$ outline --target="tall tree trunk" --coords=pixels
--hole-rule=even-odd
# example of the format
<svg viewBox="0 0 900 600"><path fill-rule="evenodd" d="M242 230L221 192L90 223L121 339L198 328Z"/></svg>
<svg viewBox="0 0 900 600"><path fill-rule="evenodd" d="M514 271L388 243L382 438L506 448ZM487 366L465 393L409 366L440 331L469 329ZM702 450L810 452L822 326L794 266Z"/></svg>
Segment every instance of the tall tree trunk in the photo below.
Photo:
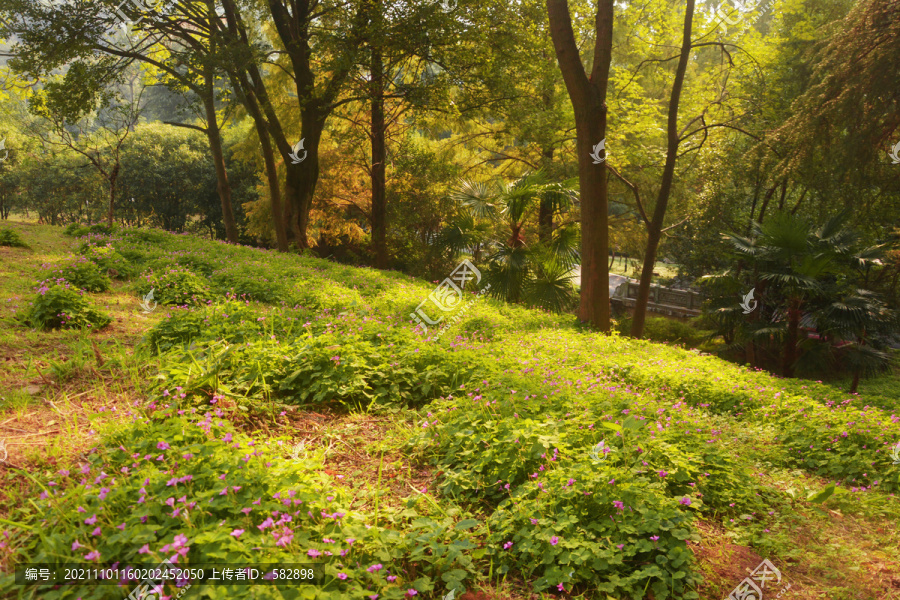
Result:
<svg viewBox="0 0 900 600"><path fill-rule="evenodd" d="M800 306L800 301L796 299L791 299L788 310L788 331L785 342L783 353L782 373L784 377L793 377L793 366L796 359L797 346L799 335L799 325L801 313Z"/></svg>
<svg viewBox="0 0 900 600"><path fill-rule="evenodd" d="M375 253L375 266L380 269L387 269L388 259L386 235L386 138L385 126L382 52L376 45L371 52L371 149L372 156L371 177L371 210L372 242Z"/></svg>
<svg viewBox="0 0 900 600"><path fill-rule="evenodd" d="M207 125L206 130L215 169L217 182L217 190L220 200L227 241L231 243L237 243L238 235L232 207L231 190L224 159L221 136L216 114L212 73L210 68L204 70L203 102Z"/></svg>
<svg viewBox="0 0 900 600"><path fill-rule="evenodd" d="M581 293L578 318L606 332L610 331L610 306L608 286L608 175L604 164L595 164L591 156L595 145L606 138L607 116L606 100L611 59L613 28L614 0L599 0L595 21L595 42L592 71L590 77L585 73L575 38L567 0L546 0L551 36L560 68L573 108L575 118L580 188L582 240L581 256L582 262Z"/></svg>
<svg viewBox="0 0 900 600"><path fill-rule="evenodd" d="M263 124L257 121L256 124L258 136L261 142L261 147L266 169L266 175L269 189L274 229L275 229L277 249L281 252L287 252L289 249L284 217L284 210L281 195L280 185L274 151L268 131Z"/></svg>
<svg viewBox="0 0 900 600"><path fill-rule="evenodd" d="M111 171L109 180L110 188L110 194L108 214L107 223L110 228L113 226L114 213L115 197L117 180L120 166L118 161L118 157L117 155L116 162Z"/></svg>
<svg viewBox="0 0 900 600"><path fill-rule="evenodd" d="M539 242L548 242L551 237L553 229L553 207L551 201L542 198L539 205L538 226ZM549 168L552 163L554 152L553 147L546 147L542 153L544 170L549 174Z"/></svg>
<svg viewBox="0 0 900 600"><path fill-rule="evenodd" d="M631 329L631 335L636 338L642 337L657 251L661 237L663 224L673 182L678 149L680 143L678 127L678 112L683 84L691 49L691 34L695 0L687 0L686 5L681 52L669 103L667 130L667 153L660 188L653 215L648 227L648 238L638 292L635 305Z"/></svg>
<svg viewBox="0 0 900 600"><path fill-rule="evenodd" d="M307 233L310 212L319 174L318 148L324 126L324 117L314 110L304 110L301 114L302 123L301 137L304 141L304 150L307 156L299 163L295 164L289 157L286 161L285 211L288 216L287 221L290 225L296 245L302 250L310 247Z"/></svg>

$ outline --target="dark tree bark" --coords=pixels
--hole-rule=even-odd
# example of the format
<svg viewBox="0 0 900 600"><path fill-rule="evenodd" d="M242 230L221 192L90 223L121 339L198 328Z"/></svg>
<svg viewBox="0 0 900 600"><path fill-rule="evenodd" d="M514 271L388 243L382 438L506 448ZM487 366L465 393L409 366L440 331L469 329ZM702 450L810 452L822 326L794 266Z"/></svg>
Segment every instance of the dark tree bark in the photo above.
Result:
<svg viewBox="0 0 900 600"><path fill-rule="evenodd" d="M648 239L631 328L631 337L642 338L654 267L658 248L662 233L662 228L674 178L674 172L680 140L678 128L678 112L684 79L691 49L691 34L695 0L687 0L684 21L682 46L669 103L667 130L667 153L660 187L652 218L648 226Z"/></svg>
<svg viewBox="0 0 900 600"><path fill-rule="evenodd" d="M581 293L578 318L606 332L610 331L610 306L608 286L608 198L606 165L595 164L591 157L594 146L606 137L607 117L606 97L608 86L612 46L614 0L599 0L595 21L596 38L593 56L593 68L589 77L585 72L575 39L567 0L547 0L550 31L558 61L573 108L575 116L581 207L582 246L581 250L582 266Z"/></svg>
<svg viewBox="0 0 900 600"><path fill-rule="evenodd" d="M371 63L371 145L372 160L371 173L371 210L372 242L375 253L375 263L377 268L386 269L388 265L388 258L386 234L386 133L385 129L383 65L381 51L377 46L372 48Z"/></svg>
<svg viewBox="0 0 900 600"><path fill-rule="evenodd" d="M791 299L788 309L788 330L784 345L782 371L783 377L793 377L793 366L797 358L797 346L799 335L799 326L801 315L801 302L797 299Z"/></svg>
<svg viewBox="0 0 900 600"><path fill-rule="evenodd" d="M205 84L203 92L204 111L207 123L206 130L217 179L217 190L220 200L224 224L226 232L226 237L229 243L237 243L238 239L237 229L232 207L231 187L228 179L223 150L221 136L216 114L211 70L207 70L204 74Z"/></svg>
<svg viewBox="0 0 900 600"><path fill-rule="evenodd" d="M118 147L116 150L116 161L110 172L109 179L110 194L109 205L107 220L107 224L110 229L113 225L114 217L115 197L117 186L117 180L120 168L118 151Z"/></svg>
<svg viewBox="0 0 900 600"><path fill-rule="evenodd" d="M538 233L540 242L545 242L549 241L553 230L553 209L552 204L549 200L541 199L539 206L539 211L538 220L539 228ZM554 152L553 147L547 147L542 153L543 161L545 169L549 172L549 168L552 163Z"/></svg>

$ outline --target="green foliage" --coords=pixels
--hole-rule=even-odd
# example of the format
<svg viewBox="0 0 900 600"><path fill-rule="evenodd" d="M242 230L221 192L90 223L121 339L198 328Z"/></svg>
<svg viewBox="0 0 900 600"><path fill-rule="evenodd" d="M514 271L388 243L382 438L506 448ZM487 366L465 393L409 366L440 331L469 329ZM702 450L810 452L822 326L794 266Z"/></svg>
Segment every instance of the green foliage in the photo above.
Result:
<svg viewBox="0 0 900 600"><path fill-rule="evenodd" d="M57 280L63 279L76 287L89 292L102 292L110 290L111 282L108 276L93 262L82 256L78 256L66 264L50 271L52 278Z"/></svg>
<svg viewBox="0 0 900 600"><path fill-rule="evenodd" d="M261 330L259 318L260 311L253 309L244 302L230 300L193 310L175 309L147 333L146 342L153 352L158 353L187 346L196 340L212 341L222 339L232 343L241 344L258 339Z"/></svg>
<svg viewBox="0 0 900 600"><path fill-rule="evenodd" d="M411 588L425 594L435 589L442 574L454 573L441 579L459 586L472 578L472 560L461 551L472 547L471 534L455 526L454 518L430 519L407 509L414 537L373 522L371 516L351 510L352 498L322 471L322 456L291 458L280 440L253 440L211 413L180 416L172 410L163 410L107 433L99 450L80 471L61 470L37 502L38 518L46 516L45 526L36 529L24 551L37 562L73 563L118 561L119 566L160 564L166 557L178 556L177 565L251 563L315 563L324 577L314 588L261 586L252 597L307 599L304 589L312 589L321 598L362 597L373 588L384 598L401 600ZM109 597L107 586L75 586L71 588L41 587L39 597L51 600L76 594L86 600ZM243 584L215 588L229 597L243 597L249 589ZM404 567L411 560L418 566L413 577Z"/></svg>
<svg viewBox="0 0 900 600"><path fill-rule="evenodd" d="M104 245L106 246L96 245L85 246L82 250L82 254L88 259L98 266L100 270L112 278L125 280L134 277L137 273L136 267L127 259L110 245Z"/></svg>
<svg viewBox="0 0 900 600"><path fill-rule="evenodd" d="M21 247L26 248L28 247L17 231L5 228L0 230L0 246L15 247Z"/></svg>
<svg viewBox="0 0 900 600"><path fill-rule="evenodd" d="M109 316L94 308L84 296L84 292L64 281L59 282L44 282L40 288L29 310L24 319L30 326L43 329L72 328L82 329L87 328L100 329L107 326L112 320Z"/></svg>
<svg viewBox="0 0 900 600"><path fill-rule="evenodd" d="M684 345L688 347L699 347L710 333L697 329L693 323L687 323L668 318L651 316L646 319L643 337L653 341ZM628 335L631 327L631 317L620 320L615 327L621 335Z"/></svg>
<svg viewBox="0 0 900 600"><path fill-rule="evenodd" d="M180 268L174 268L163 271L150 271L139 278L136 285L136 290L142 297L154 289L154 300L160 304L181 306L206 304L212 300L214 295L209 285L205 279L189 270Z"/></svg>

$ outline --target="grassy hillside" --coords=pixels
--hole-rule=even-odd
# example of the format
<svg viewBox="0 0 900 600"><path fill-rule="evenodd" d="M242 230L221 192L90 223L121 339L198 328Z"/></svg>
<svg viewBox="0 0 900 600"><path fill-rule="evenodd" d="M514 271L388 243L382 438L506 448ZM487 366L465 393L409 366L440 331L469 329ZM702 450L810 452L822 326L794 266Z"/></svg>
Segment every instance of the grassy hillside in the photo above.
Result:
<svg viewBox="0 0 900 600"><path fill-rule="evenodd" d="M900 598L899 467L889 453L900 441L897 390L875 380L857 396L817 382L775 379L687 349L583 331L570 319L478 298L440 340L414 329L409 316L435 285L400 275L148 230L126 230L74 239L53 228L12 224L29 248L1 247L0 426L7 447L2 476L3 569L0 593L12 598L122 598L135 585L17 586L9 573L16 564L64 562L153 566L168 557L179 565L317 563L316 586L191 585L185 598L368 598L441 597L451 592L523 599L533 594L601 598L723 598L766 557L782 571L781 588L793 598ZM152 288L157 308L146 314L139 304Z"/></svg>

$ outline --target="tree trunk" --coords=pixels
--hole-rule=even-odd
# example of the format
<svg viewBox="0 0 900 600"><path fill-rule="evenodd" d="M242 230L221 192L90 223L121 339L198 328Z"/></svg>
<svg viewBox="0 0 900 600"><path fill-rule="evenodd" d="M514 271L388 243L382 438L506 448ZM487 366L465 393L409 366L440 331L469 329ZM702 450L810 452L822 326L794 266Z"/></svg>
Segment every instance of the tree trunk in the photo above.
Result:
<svg viewBox="0 0 900 600"><path fill-rule="evenodd" d="M115 198L117 179L120 167L117 157L117 161L112 170L109 178L110 190L110 194L108 216L107 223L110 228L113 226Z"/></svg>
<svg viewBox="0 0 900 600"><path fill-rule="evenodd" d="M796 299L791 299L788 310L788 332L786 337L783 355L782 373L784 377L793 377L793 366L796 359L796 353L799 334L799 323L801 314L800 305L800 301Z"/></svg>
<svg viewBox="0 0 900 600"><path fill-rule="evenodd" d="M372 242L375 255L375 266L380 269L387 269L388 259L386 235L386 141L384 106L383 69L381 50L377 47L372 49L371 60L371 147L372 158L371 175L371 210Z"/></svg>
<svg viewBox="0 0 900 600"><path fill-rule="evenodd" d="M854 372L852 381L849 393L855 393L858 391L858 387L860 380L860 372L858 368Z"/></svg>
<svg viewBox="0 0 900 600"><path fill-rule="evenodd" d="M553 210L552 203L546 199L541 199L539 206L538 224L539 228L538 232L539 236L539 241L543 243L549 242L553 229ZM542 154L545 172L549 173L549 168L552 163L554 152L553 147L548 147L543 150Z"/></svg>
<svg viewBox="0 0 900 600"><path fill-rule="evenodd" d="M593 54L593 67L590 77L585 73L575 38L567 0L546 0L550 26L550 32L559 65L573 108L575 118L580 188L582 240L581 256L582 262L581 293L578 318L605 332L610 331L610 306L608 286L608 175L604 164L595 164L591 156L594 146L606 138L607 114L606 101L612 48L614 0L599 0L595 21L595 46Z"/></svg>
<svg viewBox="0 0 900 600"><path fill-rule="evenodd" d="M631 329L631 336L637 338L642 337L656 256L662 233L662 228L674 178L674 173L680 141L678 127L678 112L683 83L691 49L691 34L695 0L687 0L684 21L682 47L671 94L669 105L667 128L667 153L659 192L651 221L648 226L648 238L638 292L635 305Z"/></svg>
<svg viewBox="0 0 900 600"><path fill-rule="evenodd" d="M221 137L216 114L211 73L207 71L204 75L206 84L203 90L203 100L207 125L206 130L216 174L217 184L217 190L220 200L224 225L228 242L237 244L238 238L237 230L232 208L231 191L225 164Z"/></svg>
<svg viewBox="0 0 900 600"><path fill-rule="evenodd" d="M320 120L317 111L302 111L302 122L301 137L304 141L304 150L306 157L299 163L295 164L289 157L286 161L285 211L296 245L302 250L310 247L307 235L310 212L319 174L318 149L325 119Z"/></svg>

